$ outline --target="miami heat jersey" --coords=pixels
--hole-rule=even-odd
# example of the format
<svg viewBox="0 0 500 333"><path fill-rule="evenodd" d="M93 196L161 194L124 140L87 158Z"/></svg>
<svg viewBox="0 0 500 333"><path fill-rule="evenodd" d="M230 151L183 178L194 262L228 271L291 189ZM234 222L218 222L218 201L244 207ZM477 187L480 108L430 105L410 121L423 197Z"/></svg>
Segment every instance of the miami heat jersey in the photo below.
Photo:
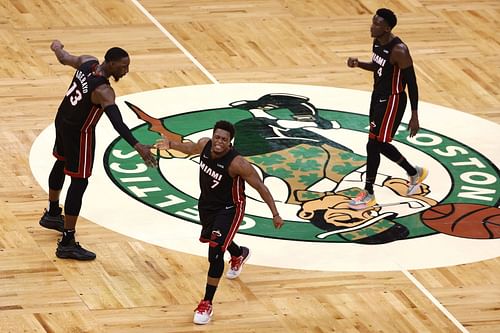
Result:
<svg viewBox="0 0 500 333"><path fill-rule="evenodd" d="M72 81L59 107L58 115L65 125L75 128L79 128L85 130L86 128L95 126L103 112L99 105L95 105L91 100L91 94L97 87L103 84L109 84L109 81L104 77L94 73L99 63L95 60L90 60L80 65L75 73Z"/></svg>
<svg viewBox="0 0 500 333"><path fill-rule="evenodd" d="M399 37L395 37L388 43L382 46L377 39L374 39L372 50L373 50L372 61L379 66L374 72L374 80L373 95L379 97L385 97L403 92L406 85L404 81L399 67L390 63L390 58L393 47L398 44L403 43Z"/></svg>
<svg viewBox="0 0 500 333"><path fill-rule="evenodd" d="M200 162L199 181L201 192L198 205L199 209L213 210L226 209L231 209L241 205L245 201L244 186L244 180L239 176L232 178L229 174L229 166L232 161L239 153L233 148L225 155L218 159L212 159L210 153L212 145L211 139L205 146L200 156Z"/></svg>

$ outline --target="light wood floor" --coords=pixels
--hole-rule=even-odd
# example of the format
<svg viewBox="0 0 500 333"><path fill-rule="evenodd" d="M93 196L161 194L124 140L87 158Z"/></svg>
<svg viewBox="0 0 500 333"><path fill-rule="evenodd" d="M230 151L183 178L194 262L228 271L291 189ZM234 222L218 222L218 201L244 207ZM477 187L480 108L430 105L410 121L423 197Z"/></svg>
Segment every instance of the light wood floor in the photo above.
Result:
<svg viewBox="0 0 500 333"><path fill-rule="evenodd" d="M48 47L52 39L60 39L74 54L92 54L101 58L107 48L118 44L130 51L132 62L129 75L114 86L118 95L168 87L217 82L272 82L320 85L370 90L370 73L346 68L345 61L349 55L369 58L371 45L369 29L372 14L380 6L391 6L398 14L400 22L394 31L409 44L414 59L422 100L468 112L500 124L500 2L496 0L414 0L410 1L300 0L143 0L139 1L202 65L215 79L210 79L140 11L133 1L63 0L1 0L0 5L0 139L0 332L303 332L460 332L459 327L451 321L402 272L356 273L332 273L268 268L248 265L240 279L232 282L223 281L216 296L214 321L203 328L191 324L193 310L203 293L207 266L205 258L187 255L154 246L114 233L81 218L78 225L78 240L98 253L98 260L88 263L58 260L54 254L57 233L39 227L38 220L48 197L31 175L28 159L31 144L40 132L51 123L61 98L73 74L73 70L58 63ZM500 261L499 257L487 261L453 267L412 271L413 276L470 332L500 332Z"/></svg>

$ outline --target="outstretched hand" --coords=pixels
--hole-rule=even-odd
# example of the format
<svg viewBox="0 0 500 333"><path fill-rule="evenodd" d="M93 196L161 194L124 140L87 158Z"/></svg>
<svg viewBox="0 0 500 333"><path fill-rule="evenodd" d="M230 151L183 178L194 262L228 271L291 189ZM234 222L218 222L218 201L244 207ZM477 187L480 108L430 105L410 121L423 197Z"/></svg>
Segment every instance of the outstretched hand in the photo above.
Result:
<svg viewBox="0 0 500 333"><path fill-rule="evenodd" d="M151 152L152 145L146 145L139 143L137 143L134 147L149 168L150 167L156 168L157 166L157 161L155 157Z"/></svg>
<svg viewBox="0 0 500 333"><path fill-rule="evenodd" d="M166 150L170 149L170 142L166 137L162 136L162 139L158 139L155 144L154 147L158 149Z"/></svg>

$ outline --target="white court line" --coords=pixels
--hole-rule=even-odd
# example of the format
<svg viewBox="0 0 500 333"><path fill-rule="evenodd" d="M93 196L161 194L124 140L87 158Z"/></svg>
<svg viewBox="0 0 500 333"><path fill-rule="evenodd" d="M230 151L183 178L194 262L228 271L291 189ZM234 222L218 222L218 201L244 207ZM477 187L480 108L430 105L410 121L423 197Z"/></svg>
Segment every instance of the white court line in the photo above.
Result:
<svg viewBox="0 0 500 333"><path fill-rule="evenodd" d="M219 84L216 78L209 72L204 67L195 57L176 40L174 36L169 33L137 0L131 0L134 5L158 28L168 39L188 57L195 66L199 68L201 72L207 76L210 81L215 84Z"/></svg>
<svg viewBox="0 0 500 333"><path fill-rule="evenodd" d="M157 27L164 33L166 37L176 45L214 84L220 84L215 77L209 72L197 61L195 57L186 50L158 21L136 0L131 0L142 13ZM410 272L402 268L401 271L423 294L462 332L465 333L469 333L467 329L433 296Z"/></svg>
<svg viewBox="0 0 500 333"><path fill-rule="evenodd" d="M422 285L407 269L401 269L402 273L425 295L447 318L463 333L470 333L450 312Z"/></svg>

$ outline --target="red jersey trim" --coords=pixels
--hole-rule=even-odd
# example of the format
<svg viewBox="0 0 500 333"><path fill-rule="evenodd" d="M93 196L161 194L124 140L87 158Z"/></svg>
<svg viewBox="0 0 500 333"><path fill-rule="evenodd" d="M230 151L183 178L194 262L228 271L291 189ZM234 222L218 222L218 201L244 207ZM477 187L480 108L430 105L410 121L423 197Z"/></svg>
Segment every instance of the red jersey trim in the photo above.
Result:
<svg viewBox="0 0 500 333"><path fill-rule="evenodd" d="M102 109L94 105L80 131L80 139L79 162L78 168L77 172L72 172L65 169L65 173L70 176L80 178L87 178L91 176L93 157L93 135L95 127L102 113Z"/></svg>
<svg viewBox="0 0 500 333"><path fill-rule="evenodd" d="M244 193L244 180L238 176L233 179L233 183L232 190L233 201L235 205L235 213L230 229L223 245L222 246L222 251L224 252L232 241L243 219L245 210L246 200Z"/></svg>
<svg viewBox="0 0 500 333"><path fill-rule="evenodd" d="M392 94L398 94L402 92L403 91L403 87L401 79L401 72L400 68L396 65L394 65L393 68L392 87Z"/></svg>
<svg viewBox="0 0 500 333"><path fill-rule="evenodd" d="M400 94L390 95L387 106L381 126L377 140L383 142L392 142L392 134L396 116L397 114L399 103Z"/></svg>

